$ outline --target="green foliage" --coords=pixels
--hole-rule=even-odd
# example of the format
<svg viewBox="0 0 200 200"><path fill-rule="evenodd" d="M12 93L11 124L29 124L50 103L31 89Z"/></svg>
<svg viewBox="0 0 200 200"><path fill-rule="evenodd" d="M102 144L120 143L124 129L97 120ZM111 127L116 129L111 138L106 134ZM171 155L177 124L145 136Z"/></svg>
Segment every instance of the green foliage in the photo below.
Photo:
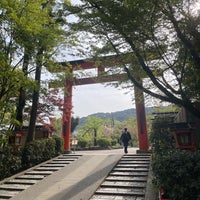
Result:
<svg viewBox="0 0 200 200"><path fill-rule="evenodd" d="M73 132L78 125L79 123L79 119L77 116L76 118L72 117L71 120L71 132Z"/></svg>
<svg viewBox="0 0 200 200"><path fill-rule="evenodd" d="M24 148L18 148L14 146L5 146L1 148L0 155L0 179L2 179L12 175L24 169L28 168L45 161L62 153L63 153L64 147L64 143L62 138L55 137L57 138L44 139L40 140L36 140L26 144Z"/></svg>
<svg viewBox="0 0 200 200"><path fill-rule="evenodd" d="M58 155L64 152L64 142L63 138L59 137L54 136L56 137L54 137L55 143L55 151L57 155Z"/></svg>
<svg viewBox="0 0 200 200"><path fill-rule="evenodd" d="M187 151L183 150L175 149L175 140L173 136L169 131L168 124L172 122L172 118L166 117L159 117L154 119L152 126L152 130L151 132L150 139L152 146L153 152L152 167L154 175L154 182L158 187L162 187L172 200L188 200L193 199L200 200L200 194L199 190L200 184L200 176L197 174L200 169L200 151Z"/></svg>
<svg viewBox="0 0 200 200"><path fill-rule="evenodd" d="M22 164L24 168L26 168L31 167L40 163L43 161L43 153L45 149L45 145L46 145L44 140L37 140L30 142L26 144L23 150L22 160Z"/></svg>
<svg viewBox="0 0 200 200"><path fill-rule="evenodd" d="M112 139L111 142L111 146L115 146L119 144L118 142L119 138L115 139Z"/></svg>
<svg viewBox="0 0 200 200"><path fill-rule="evenodd" d="M128 76L128 80L122 80L117 84L131 82L127 87L131 88L130 85L138 87L147 94L162 101L166 101L181 106L183 106L196 116L200 118L200 112L193 104L194 101L199 102L199 64L200 62L199 49L200 34L199 29L199 12L197 0L160 1L128 0L124 1L118 0L105 0L97 1L85 0L80 4L68 8L70 14L73 13L80 19L71 24L71 30L76 31L76 35L80 30L80 40L87 42L84 46L90 46L79 53L88 54L87 58L92 54L95 58L100 57L97 61L101 63L101 65L112 66L111 72L117 74L120 68L126 72ZM117 57L121 61L113 66L113 59L101 58L106 55L112 55ZM147 77L148 81L143 84L138 80L138 76L142 78Z"/></svg>
<svg viewBox="0 0 200 200"><path fill-rule="evenodd" d="M172 200L189 200L193 199L198 200L200 199L200 190L199 192L200 184L200 178L199 174L200 168L200 151L186 151L177 149L175 150L168 151L160 157L160 155L153 159L153 170L156 177L157 185L162 186L169 195Z"/></svg>
<svg viewBox="0 0 200 200"><path fill-rule="evenodd" d="M111 146L111 139L106 138L102 137L103 138L98 138L97 141L97 145L101 147L107 147Z"/></svg>
<svg viewBox="0 0 200 200"><path fill-rule="evenodd" d="M175 148L175 139L173 135L171 134L167 125L168 123L172 122L172 119L168 118L157 118L159 119L155 119L153 123L152 121L152 128L150 134L150 139L149 137L154 153L157 154L165 154L167 151Z"/></svg>
<svg viewBox="0 0 200 200"><path fill-rule="evenodd" d="M50 139L45 139L44 141L45 147L43 153L43 160L47 160L55 156L56 155L55 146L56 148L56 143L55 139L49 138Z"/></svg>
<svg viewBox="0 0 200 200"><path fill-rule="evenodd" d="M78 147L84 148L88 146L89 144L89 142L87 138L82 137L78 137Z"/></svg>
<svg viewBox="0 0 200 200"><path fill-rule="evenodd" d="M53 138L49 139L35 140L31 142L26 144L23 150L22 161L22 166L23 168L27 168L33 166L49 159L50 159L58 154L58 152L56 152L56 142Z"/></svg>
<svg viewBox="0 0 200 200"><path fill-rule="evenodd" d="M66 33L62 26L66 24L65 6L70 4L68 0L60 1L45 1L41 0L27 1L26 2L19 0L1 0L0 5L1 10L0 19L0 81L0 129L5 128L5 126L12 127L12 131L18 123L22 123L24 118L23 113L24 108L28 99L28 91L35 92L34 100L35 104L33 107L34 113L27 115L32 119L30 123L30 139L35 125L37 108L38 97L40 92L40 82L41 76L40 72L45 64L55 62L53 55L58 52L60 45L66 44ZM35 82L33 83L29 78L31 72L31 77L35 77ZM4 136L7 137L7 132L4 130Z"/></svg>
<svg viewBox="0 0 200 200"><path fill-rule="evenodd" d="M12 175L17 172L21 169L21 153L20 149L18 149L12 146L4 146L0 151L0 180L7 177Z"/></svg>

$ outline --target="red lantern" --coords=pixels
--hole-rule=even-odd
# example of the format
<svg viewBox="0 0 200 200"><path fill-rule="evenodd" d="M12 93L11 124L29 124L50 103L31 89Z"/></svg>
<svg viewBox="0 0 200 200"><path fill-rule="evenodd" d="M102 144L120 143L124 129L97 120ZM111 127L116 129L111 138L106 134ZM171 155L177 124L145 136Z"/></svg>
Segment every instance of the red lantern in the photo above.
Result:
<svg viewBox="0 0 200 200"><path fill-rule="evenodd" d="M171 128L171 131L174 133L176 142L176 147L180 149L190 150L192 149L196 149L195 139L194 134L194 129L192 125L188 123L174 123Z"/></svg>
<svg viewBox="0 0 200 200"><path fill-rule="evenodd" d="M14 144L17 146L21 146L22 144L22 140L23 132L17 132L14 137Z"/></svg>
<svg viewBox="0 0 200 200"><path fill-rule="evenodd" d="M180 149L195 149L194 137L193 134L192 130L180 130L175 132L176 138L176 147Z"/></svg>

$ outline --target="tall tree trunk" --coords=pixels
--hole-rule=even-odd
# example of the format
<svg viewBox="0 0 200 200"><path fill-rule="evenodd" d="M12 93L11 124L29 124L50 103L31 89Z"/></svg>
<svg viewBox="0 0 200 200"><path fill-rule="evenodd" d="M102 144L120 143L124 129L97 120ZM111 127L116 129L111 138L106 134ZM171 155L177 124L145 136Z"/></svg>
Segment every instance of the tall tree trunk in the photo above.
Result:
<svg viewBox="0 0 200 200"><path fill-rule="evenodd" d="M23 111L25 106L26 98L25 91L23 87L21 87L19 93L18 104L16 110L16 119L20 124L15 127L15 130L20 130L23 123ZM29 56L26 52L26 51L25 49L24 59L23 66L22 70L24 74L24 76L28 76L27 75L29 60Z"/></svg>
<svg viewBox="0 0 200 200"><path fill-rule="evenodd" d="M30 142L30 141L34 140L35 136L35 128L37 115L37 111L39 98L40 87L41 75L43 52L43 48L40 48L40 49L37 54L36 61L36 65L35 80L37 84L37 88L34 89L32 99L32 105L30 114L30 118L28 132L27 138L26 142Z"/></svg>

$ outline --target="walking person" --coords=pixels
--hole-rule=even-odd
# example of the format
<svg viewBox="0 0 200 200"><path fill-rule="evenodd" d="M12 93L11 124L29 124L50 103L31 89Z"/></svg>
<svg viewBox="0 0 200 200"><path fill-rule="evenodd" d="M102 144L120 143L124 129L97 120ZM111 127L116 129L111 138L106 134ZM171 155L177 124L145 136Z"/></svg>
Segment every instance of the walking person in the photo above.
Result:
<svg viewBox="0 0 200 200"><path fill-rule="evenodd" d="M128 128L124 128L124 130L120 138L121 142L122 141L124 148L124 153L126 153L127 155L128 151L128 144L131 139L131 136L127 129Z"/></svg>

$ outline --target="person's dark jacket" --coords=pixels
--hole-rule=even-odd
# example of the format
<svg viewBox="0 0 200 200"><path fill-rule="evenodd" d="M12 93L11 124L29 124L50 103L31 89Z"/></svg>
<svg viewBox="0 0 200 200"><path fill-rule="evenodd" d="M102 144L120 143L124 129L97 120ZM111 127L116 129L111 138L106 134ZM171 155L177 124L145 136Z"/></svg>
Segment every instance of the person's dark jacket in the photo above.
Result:
<svg viewBox="0 0 200 200"><path fill-rule="evenodd" d="M123 143L124 146L128 146L128 142L131 140L131 136L129 132L123 132L121 136L121 138L120 138Z"/></svg>

